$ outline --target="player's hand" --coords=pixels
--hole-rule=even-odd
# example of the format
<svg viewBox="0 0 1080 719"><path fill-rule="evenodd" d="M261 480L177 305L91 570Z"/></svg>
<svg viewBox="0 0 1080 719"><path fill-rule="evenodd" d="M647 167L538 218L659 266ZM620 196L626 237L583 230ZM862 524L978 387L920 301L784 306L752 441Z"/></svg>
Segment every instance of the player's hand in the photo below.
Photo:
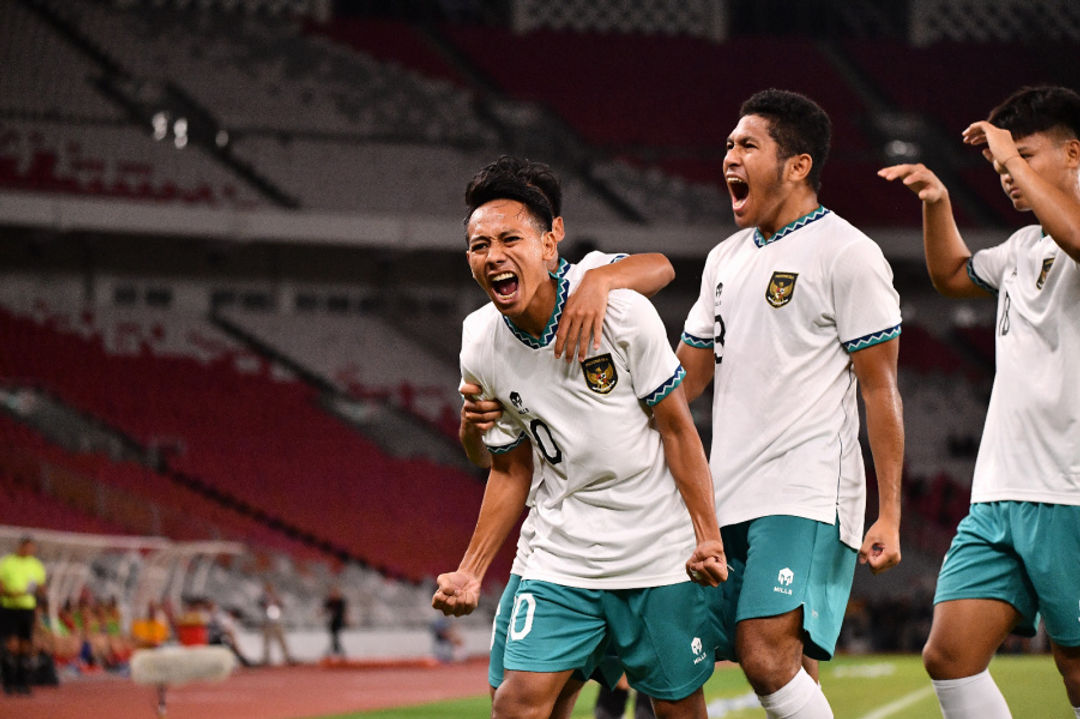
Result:
<svg viewBox="0 0 1080 719"><path fill-rule="evenodd" d="M947 189L938 177L922 163L894 165L880 169L877 173L879 177L889 181L899 180L924 202L930 204L936 203L947 197Z"/></svg>
<svg viewBox="0 0 1080 719"><path fill-rule="evenodd" d="M462 616L470 613L478 606L480 590L480 581L474 576L466 572L457 571L442 574L437 577L437 589L433 596L432 603L433 608L442 611L445 616Z"/></svg>
<svg viewBox="0 0 1080 719"><path fill-rule="evenodd" d="M485 432L492 427L501 415L503 410L501 403L496 400L487 400L478 398L483 389L475 384L465 382L458 388L464 399L461 414L463 423L470 425L481 433Z"/></svg>
<svg viewBox="0 0 1080 719"><path fill-rule="evenodd" d="M707 540L698 544L690 558L686 563L686 571L692 582L702 585L715 587L728 579L728 567L722 541L718 540Z"/></svg>
<svg viewBox="0 0 1080 719"><path fill-rule="evenodd" d="M866 564L874 575L890 569L900 563L901 557L899 534L899 528L892 523L883 521L879 519L868 530L858 554L858 564Z"/></svg>
<svg viewBox="0 0 1080 719"><path fill-rule="evenodd" d="M610 289L591 272L586 272L579 285L569 297L564 307L555 339L554 354L557 358L565 355L566 362L573 362L575 355L583 362L590 352L599 350L605 314L608 302L608 294Z"/></svg>
<svg viewBox="0 0 1080 719"><path fill-rule="evenodd" d="M983 145L987 146L982 153L987 160L995 163L996 168L1006 161L1019 155L1015 142L1010 131L996 127L987 121L978 121L968 126L962 133L963 141L967 144L974 146Z"/></svg>

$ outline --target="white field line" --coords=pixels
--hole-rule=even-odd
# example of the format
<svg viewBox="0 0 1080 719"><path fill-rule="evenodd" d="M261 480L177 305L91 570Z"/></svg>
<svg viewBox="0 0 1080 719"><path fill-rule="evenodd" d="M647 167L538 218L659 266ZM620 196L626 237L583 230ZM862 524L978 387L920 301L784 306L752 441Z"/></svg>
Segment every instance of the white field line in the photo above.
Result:
<svg viewBox="0 0 1080 719"><path fill-rule="evenodd" d="M899 698L860 717L857 719L885 719L892 716L901 710L921 700L927 696L933 693L933 686L926 686Z"/></svg>

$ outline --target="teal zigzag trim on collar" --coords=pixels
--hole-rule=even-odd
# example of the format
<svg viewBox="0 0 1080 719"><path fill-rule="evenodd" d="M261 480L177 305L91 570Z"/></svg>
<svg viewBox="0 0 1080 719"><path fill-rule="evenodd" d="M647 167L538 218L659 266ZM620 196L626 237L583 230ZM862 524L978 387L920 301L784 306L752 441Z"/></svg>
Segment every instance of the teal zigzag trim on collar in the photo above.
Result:
<svg viewBox="0 0 1080 719"><path fill-rule="evenodd" d="M534 349L540 349L548 345L554 338L569 292L569 281L564 277L557 277L558 284L557 288L556 303L551 316L539 338L535 338L515 325L507 316L503 315L504 322L517 339L527 346ZM563 268L560 264L559 272L564 272Z"/></svg>
<svg viewBox="0 0 1080 719"><path fill-rule="evenodd" d="M819 205L816 209L809 213L786 225L767 239L763 236L759 229L755 228L753 234L753 240L756 246L760 248L779 240L785 236L823 217L832 211Z"/></svg>
<svg viewBox="0 0 1080 719"><path fill-rule="evenodd" d="M861 350L880 343L894 339L900 336L901 332L901 325L897 325L893 327L866 335L862 337L842 343L845 349L850 353Z"/></svg>
<svg viewBox="0 0 1080 719"><path fill-rule="evenodd" d="M563 279L572 265L566 260L560 256L558 267L554 273L549 272L549 274L557 279Z"/></svg>

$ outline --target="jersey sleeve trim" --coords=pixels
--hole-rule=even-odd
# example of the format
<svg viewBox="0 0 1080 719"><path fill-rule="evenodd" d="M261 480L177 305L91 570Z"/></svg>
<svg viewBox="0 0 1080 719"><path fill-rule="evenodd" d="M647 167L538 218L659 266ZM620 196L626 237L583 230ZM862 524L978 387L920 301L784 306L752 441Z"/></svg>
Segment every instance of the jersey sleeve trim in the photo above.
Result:
<svg viewBox="0 0 1080 719"><path fill-rule="evenodd" d="M997 289L978 276L974 266L974 256L968 258L966 265L966 269L969 279L978 287L989 293L997 298L998 293Z"/></svg>
<svg viewBox="0 0 1080 719"><path fill-rule="evenodd" d="M852 353L899 337L901 333L901 325L898 324L890 328L865 335L861 337L848 341L842 342L843 346L847 352Z"/></svg>
<svg viewBox="0 0 1080 719"><path fill-rule="evenodd" d="M504 454L512 450L521 444L526 438L526 434L522 431L515 440L509 444L493 446L491 445L486 445L488 450L492 454Z"/></svg>
<svg viewBox="0 0 1080 719"><path fill-rule="evenodd" d="M709 338L701 338L684 331L681 335L681 342L695 348L704 349L711 349L714 345L713 339Z"/></svg>
<svg viewBox="0 0 1080 719"><path fill-rule="evenodd" d="M669 379L643 398L646 404L650 406L654 406L660 402L677 387L681 384L686 374L684 369L680 364L673 375Z"/></svg>

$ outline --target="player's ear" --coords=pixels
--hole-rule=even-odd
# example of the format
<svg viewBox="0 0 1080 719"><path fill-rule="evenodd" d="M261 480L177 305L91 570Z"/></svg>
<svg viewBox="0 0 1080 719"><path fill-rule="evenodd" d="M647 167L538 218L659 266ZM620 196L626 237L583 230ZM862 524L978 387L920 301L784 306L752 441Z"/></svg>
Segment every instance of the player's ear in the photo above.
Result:
<svg viewBox="0 0 1080 719"><path fill-rule="evenodd" d="M565 236L565 232L563 218L559 216L553 219L552 226L552 231L555 235L556 243L561 242Z"/></svg>
<svg viewBox="0 0 1080 719"><path fill-rule="evenodd" d="M1065 155L1067 167L1074 169L1080 167L1080 139L1073 138L1065 141L1063 148Z"/></svg>
<svg viewBox="0 0 1080 719"><path fill-rule="evenodd" d="M789 180L793 182L800 182L805 181L813 166L813 161L811 157L808 153L801 153L788 158L786 162L786 173Z"/></svg>
<svg viewBox="0 0 1080 719"><path fill-rule="evenodd" d="M545 262L551 262L557 257L558 253L557 248L558 240L554 231L550 230L545 232L541 235L542 251L542 257Z"/></svg>

